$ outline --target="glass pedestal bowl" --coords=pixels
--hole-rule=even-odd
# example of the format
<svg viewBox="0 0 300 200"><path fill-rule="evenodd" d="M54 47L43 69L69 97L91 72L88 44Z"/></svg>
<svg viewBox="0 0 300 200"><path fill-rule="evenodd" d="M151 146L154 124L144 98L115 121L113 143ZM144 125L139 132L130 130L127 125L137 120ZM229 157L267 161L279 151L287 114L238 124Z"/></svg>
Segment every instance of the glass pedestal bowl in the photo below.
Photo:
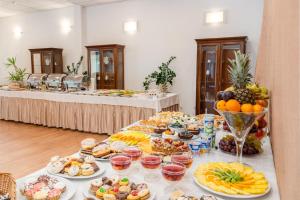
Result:
<svg viewBox="0 0 300 200"><path fill-rule="evenodd" d="M236 151L237 162L242 163L242 159L243 147L246 137L254 124L256 120L257 120L267 113L268 111L269 110L265 109L261 112L252 112L250 113L242 112L222 111L215 108L216 111L222 116L223 116L229 127L231 131L231 133L234 138L236 145L237 150Z"/></svg>

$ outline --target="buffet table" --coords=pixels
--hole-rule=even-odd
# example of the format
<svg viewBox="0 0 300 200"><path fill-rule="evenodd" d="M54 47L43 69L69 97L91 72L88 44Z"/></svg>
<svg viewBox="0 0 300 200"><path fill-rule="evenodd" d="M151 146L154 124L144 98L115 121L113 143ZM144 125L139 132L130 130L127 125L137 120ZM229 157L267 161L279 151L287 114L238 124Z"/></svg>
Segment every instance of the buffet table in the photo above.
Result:
<svg viewBox="0 0 300 200"><path fill-rule="evenodd" d="M279 200L280 198L277 182L275 170L273 161L273 157L270 143L270 139L268 137L264 139L264 152L256 156L244 157L244 162L252 166L255 170L263 172L268 180L271 186L271 190L268 194L263 197L256 199L267 200ZM185 176L181 182L180 181L178 187L183 186L184 189L186 189L186 193L192 195L201 196L201 194L209 194L208 192L202 189L195 184L193 180L193 172L199 164L201 164L212 161L234 161L235 157L229 154L223 153L219 150L213 150L209 153L203 154L194 158L194 161L191 169L188 170ZM161 180L153 184L150 184L150 188L156 193L156 200L168 200L168 197L164 189L167 185L166 181L165 181L160 174ZM86 185L90 180L78 180L72 181L77 191L75 195L72 199L75 200L83 200L84 198L83 193L82 193ZM142 167L139 167L138 173L133 167L129 174L130 179L139 181L143 181L144 173ZM114 174L109 162L102 161L104 162L99 162L100 165L105 167L106 169L104 176L109 176ZM17 180L17 184L19 184L30 176L43 174L46 173L46 169L42 169L32 174ZM223 136L223 132L219 131L217 134L217 142ZM225 199L229 200L230 198L218 197L218 199Z"/></svg>
<svg viewBox="0 0 300 200"><path fill-rule="evenodd" d="M136 97L121 97L103 96L76 94L60 92L23 91L12 91L0 90L0 119L9 120L46 126L51 127L63 128L96 133L113 133L130 124L141 119L146 119L158 112L163 111L179 111L179 94L169 93L164 97L160 98Z"/></svg>

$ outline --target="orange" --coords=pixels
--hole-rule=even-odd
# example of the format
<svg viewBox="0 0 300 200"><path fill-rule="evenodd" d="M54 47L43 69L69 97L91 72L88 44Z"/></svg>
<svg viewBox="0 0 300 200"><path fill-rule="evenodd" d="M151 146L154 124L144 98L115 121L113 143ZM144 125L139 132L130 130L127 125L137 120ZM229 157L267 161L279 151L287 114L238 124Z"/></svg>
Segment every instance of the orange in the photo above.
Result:
<svg viewBox="0 0 300 200"><path fill-rule="evenodd" d="M225 107L226 105L226 110L236 112L240 112L241 107L240 103L236 100L234 99L230 99L230 100L226 102Z"/></svg>
<svg viewBox="0 0 300 200"><path fill-rule="evenodd" d="M226 111L226 105L225 107L226 103L224 100L221 100L217 102L217 109L222 111Z"/></svg>
<svg viewBox="0 0 300 200"><path fill-rule="evenodd" d="M244 112L248 113L253 112L253 105L251 104L242 104L241 109L242 112Z"/></svg>
<svg viewBox="0 0 300 200"><path fill-rule="evenodd" d="M258 104L255 104L253 107L254 112L262 112L264 108L262 108L264 107Z"/></svg>

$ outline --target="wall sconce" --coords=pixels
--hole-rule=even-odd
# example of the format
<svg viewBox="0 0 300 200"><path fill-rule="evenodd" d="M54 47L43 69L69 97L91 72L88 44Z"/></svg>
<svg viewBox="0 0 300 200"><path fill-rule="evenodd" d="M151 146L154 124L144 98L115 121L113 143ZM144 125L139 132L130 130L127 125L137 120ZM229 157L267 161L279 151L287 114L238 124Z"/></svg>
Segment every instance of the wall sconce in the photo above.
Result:
<svg viewBox="0 0 300 200"><path fill-rule="evenodd" d="M67 35L67 34L71 32L72 28L71 22L67 19L63 19L61 22L61 29L62 33Z"/></svg>
<svg viewBox="0 0 300 200"><path fill-rule="evenodd" d="M14 36L16 39L20 39L22 36L23 32L21 27L20 26L16 26L13 31L14 35Z"/></svg>
<svg viewBox="0 0 300 200"><path fill-rule="evenodd" d="M137 21L133 20L128 20L130 21L126 21L124 24L124 31L129 34L135 34L137 31Z"/></svg>
<svg viewBox="0 0 300 200"><path fill-rule="evenodd" d="M209 12L206 12L205 15L205 23L208 24L219 24L224 22L224 11L213 11Z"/></svg>

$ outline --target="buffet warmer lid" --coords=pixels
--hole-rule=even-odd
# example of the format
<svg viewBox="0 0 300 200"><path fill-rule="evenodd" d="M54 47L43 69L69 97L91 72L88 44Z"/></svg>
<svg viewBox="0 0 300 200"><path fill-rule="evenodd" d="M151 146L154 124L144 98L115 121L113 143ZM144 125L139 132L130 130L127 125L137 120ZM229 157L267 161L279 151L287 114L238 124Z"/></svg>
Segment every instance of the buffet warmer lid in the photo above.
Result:
<svg viewBox="0 0 300 200"><path fill-rule="evenodd" d="M47 82L62 82L63 80L66 76L66 74L49 74L47 78Z"/></svg>
<svg viewBox="0 0 300 200"><path fill-rule="evenodd" d="M41 74L35 73L37 74L30 74L28 77L27 82L32 83L36 82L40 82L44 80L46 80L46 79L48 75L46 74Z"/></svg>
<svg viewBox="0 0 300 200"><path fill-rule="evenodd" d="M82 83L84 78L84 76L82 75L69 75L65 77L64 82L65 83Z"/></svg>

